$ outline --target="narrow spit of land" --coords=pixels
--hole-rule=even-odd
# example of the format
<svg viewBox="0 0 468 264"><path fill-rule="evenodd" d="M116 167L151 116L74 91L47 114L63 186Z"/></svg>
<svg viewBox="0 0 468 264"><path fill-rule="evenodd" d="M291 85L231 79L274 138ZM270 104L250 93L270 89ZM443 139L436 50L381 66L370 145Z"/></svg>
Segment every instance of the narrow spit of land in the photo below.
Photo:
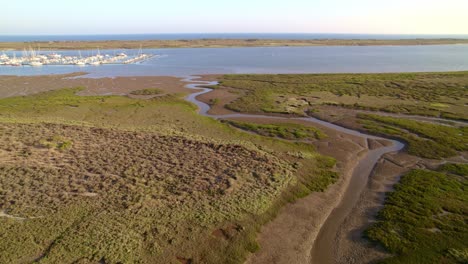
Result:
<svg viewBox="0 0 468 264"><path fill-rule="evenodd" d="M462 44L468 44L468 39L399 39L393 40L371 39L351 39L347 40L339 39L314 39L308 40L248 39L198 39L196 40L153 40L131 41L110 40L108 41L48 41L26 42L0 42L0 50L19 50L31 47L39 47L43 50L81 50L101 48L102 49L127 49L150 48L209 48L232 47L268 47L291 46L371 46L394 45L439 45Z"/></svg>

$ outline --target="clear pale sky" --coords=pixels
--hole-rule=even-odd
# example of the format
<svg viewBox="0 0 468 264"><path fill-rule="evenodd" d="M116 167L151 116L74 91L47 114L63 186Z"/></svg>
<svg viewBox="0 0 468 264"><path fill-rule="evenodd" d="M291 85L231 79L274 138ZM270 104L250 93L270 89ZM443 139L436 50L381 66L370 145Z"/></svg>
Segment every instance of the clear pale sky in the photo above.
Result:
<svg viewBox="0 0 468 264"><path fill-rule="evenodd" d="M392 34L468 34L468 0L288 0L163 0L10 0L0 4L0 35L23 34L108 34L171 33L212 33L259 32L304 33L359 33Z"/></svg>

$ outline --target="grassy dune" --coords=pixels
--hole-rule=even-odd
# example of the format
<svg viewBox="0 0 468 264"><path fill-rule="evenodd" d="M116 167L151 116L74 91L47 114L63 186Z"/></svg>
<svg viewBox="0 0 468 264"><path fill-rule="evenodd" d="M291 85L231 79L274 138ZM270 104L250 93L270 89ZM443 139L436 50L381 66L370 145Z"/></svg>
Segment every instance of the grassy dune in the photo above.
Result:
<svg viewBox="0 0 468 264"><path fill-rule="evenodd" d="M104 49L126 49L151 48L206 48L229 47L267 47L290 46L367 46L390 45L437 45L460 44L468 44L468 39L418 39L396 40L378 40L372 39L364 40L360 39L348 40L331 39L325 40L316 39L314 40L286 40L264 39L201 39L197 40L154 40L132 41L120 41L116 40L102 41L60 41L38 42L0 42L0 49L13 49L20 50L31 47L52 50L95 49L99 48Z"/></svg>
<svg viewBox="0 0 468 264"><path fill-rule="evenodd" d="M347 108L362 110L382 111L396 113L421 115L466 120L465 108L468 101L468 72L456 72L452 73L410 73L388 74L326 74L262 75L226 75L220 78L220 87L230 87L238 90L241 95L238 99L226 106L231 110L243 112L259 112L303 115L305 111L319 110L321 105L334 105Z"/></svg>
<svg viewBox="0 0 468 264"><path fill-rule="evenodd" d="M247 253L259 249L254 239L261 225L272 218L281 206L311 192L325 189L337 176L333 170L334 160L317 154L310 144L296 143L244 132L208 118L196 115L194 105L186 102L178 95L168 94L145 100L119 96L76 96L77 88L47 92L29 96L0 99L0 253L0 263L27 263L37 261L44 263L70 262L79 263L217 263L242 263Z"/></svg>

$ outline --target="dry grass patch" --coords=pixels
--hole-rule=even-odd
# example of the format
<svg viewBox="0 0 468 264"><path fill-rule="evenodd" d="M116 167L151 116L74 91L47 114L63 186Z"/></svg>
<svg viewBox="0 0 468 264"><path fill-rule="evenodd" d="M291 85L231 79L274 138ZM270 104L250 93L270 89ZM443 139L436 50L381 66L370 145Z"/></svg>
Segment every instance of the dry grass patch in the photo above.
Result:
<svg viewBox="0 0 468 264"><path fill-rule="evenodd" d="M2 218L2 262L9 262L28 257L32 260L39 255L47 262L72 262L82 258L98 261L103 258L111 262L138 262L148 258L163 258L170 261L171 257L183 253L195 258L202 258L193 247L193 242L207 236L207 231L225 222L239 221L251 214L256 215L264 213L288 183L292 181L292 171L289 166L272 155L247 149L239 145L223 145L198 142L184 138L95 128L47 124L37 125L1 124L0 148L14 159L0 165L1 194L0 207L5 213L27 219L23 221ZM73 143L65 152L52 140L53 147L44 146L43 138L57 139L58 137L72 139ZM21 248L15 242L23 241ZM43 237L45 230L50 234Z"/></svg>
<svg viewBox="0 0 468 264"><path fill-rule="evenodd" d="M0 262L81 263L178 263L182 260L194 263L242 263L248 253L258 249L255 238L260 226L272 218L281 206L313 191L322 190L337 177L333 171L334 161L318 154L310 144L291 142L249 134L232 128L215 120L197 115L192 104L185 102L177 94L142 100L119 96L76 96L77 89L64 89L30 96L0 99L0 229ZM215 235L217 230L222 230L223 236Z"/></svg>

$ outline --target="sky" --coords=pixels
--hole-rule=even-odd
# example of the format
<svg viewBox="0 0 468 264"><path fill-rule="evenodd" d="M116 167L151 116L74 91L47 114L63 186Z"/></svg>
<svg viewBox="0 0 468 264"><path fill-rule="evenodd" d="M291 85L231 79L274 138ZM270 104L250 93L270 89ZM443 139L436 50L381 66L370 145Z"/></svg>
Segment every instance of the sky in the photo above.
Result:
<svg viewBox="0 0 468 264"><path fill-rule="evenodd" d="M468 34L468 0L309 0L141 0L15 0L0 4L0 35L101 34L185 33L327 33L370 34Z"/></svg>

